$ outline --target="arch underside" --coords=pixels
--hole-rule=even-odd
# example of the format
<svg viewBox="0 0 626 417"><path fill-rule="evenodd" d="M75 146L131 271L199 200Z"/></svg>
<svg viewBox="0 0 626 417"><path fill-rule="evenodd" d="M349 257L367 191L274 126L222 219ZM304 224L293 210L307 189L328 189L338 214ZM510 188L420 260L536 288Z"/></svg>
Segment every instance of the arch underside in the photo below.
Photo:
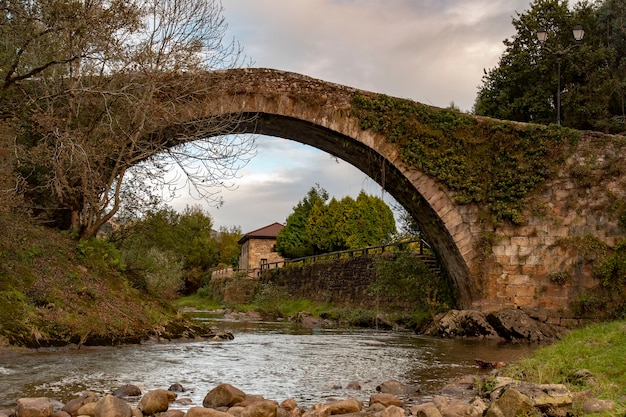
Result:
<svg viewBox="0 0 626 417"><path fill-rule="evenodd" d="M278 137L299 142L324 151L356 167L375 181L387 192L395 198L415 219L425 239L432 247L442 268L453 282L458 292L460 307L470 307L474 290L470 288L468 268L453 239L441 219L415 187L400 170L375 150L352 138L311 122L284 116L269 114L258 114L256 119L241 124L242 133L252 133Z"/></svg>
<svg viewBox="0 0 626 417"><path fill-rule="evenodd" d="M233 134L246 133L272 136L294 141L311 146L326 152L356 167L375 181L412 215L416 221L425 240L431 245L443 270L452 281L458 292L458 307L465 308L470 307L475 297L476 289L471 287L468 267L452 237L441 219L426 200L401 170L374 149L348 136L311 122L305 120L269 113L248 113L242 112L236 117L226 114L217 117L218 123L223 123L224 119L234 124L228 131ZM171 138L170 147L180 143L175 138L183 131L193 131L193 123L185 123L184 125L170 126L157 134L161 137ZM203 124L204 120L195 120Z"/></svg>

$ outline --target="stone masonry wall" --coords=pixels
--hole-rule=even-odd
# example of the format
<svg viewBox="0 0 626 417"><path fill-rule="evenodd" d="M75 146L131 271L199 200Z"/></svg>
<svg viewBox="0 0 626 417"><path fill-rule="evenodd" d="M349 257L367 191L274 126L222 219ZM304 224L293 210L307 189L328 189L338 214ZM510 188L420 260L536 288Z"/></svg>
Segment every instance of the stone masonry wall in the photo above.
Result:
<svg viewBox="0 0 626 417"><path fill-rule="evenodd" d="M301 266L292 266L264 272L261 279L285 288L291 296L310 299L319 302L328 302L339 305L349 305L359 307L373 307L388 305L396 301L389 297L376 298L368 293L369 284L375 277L372 265L373 255L364 255L359 257L317 262L312 264Z"/></svg>

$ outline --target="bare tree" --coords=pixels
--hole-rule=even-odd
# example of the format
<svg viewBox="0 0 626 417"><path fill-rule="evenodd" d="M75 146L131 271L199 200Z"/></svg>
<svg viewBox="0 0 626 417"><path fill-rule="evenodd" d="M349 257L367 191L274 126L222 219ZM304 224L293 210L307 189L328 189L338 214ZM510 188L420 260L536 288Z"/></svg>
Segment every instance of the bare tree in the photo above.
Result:
<svg viewBox="0 0 626 417"><path fill-rule="evenodd" d="M153 186L188 187L195 191L196 196L216 202L215 185L228 185L238 170L254 154L254 141L251 137L229 135L236 131L240 116L217 116L191 122L181 121L180 106L202 101L211 91L210 70L242 66L242 52L237 42L225 42L226 25L219 0L140 0L119 2L108 0L20 0L16 13L10 8L14 3L1 0L5 4L4 21L14 24L12 36L21 41L21 45L7 43L6 49L14 50L13 63L3 70L3 117L12 120L20 147L19 172L29 194L38 190L40 208L60 206L68 228L81 237L90 237L120 209L125 188L148 193ZM28 17L27 22L40 33L32 39L22 39L19 35L25 24L15 19L18 13ZM173 165L184 180L170 175ZM168 126L177 126L174 134L169 134Z"/></svg>

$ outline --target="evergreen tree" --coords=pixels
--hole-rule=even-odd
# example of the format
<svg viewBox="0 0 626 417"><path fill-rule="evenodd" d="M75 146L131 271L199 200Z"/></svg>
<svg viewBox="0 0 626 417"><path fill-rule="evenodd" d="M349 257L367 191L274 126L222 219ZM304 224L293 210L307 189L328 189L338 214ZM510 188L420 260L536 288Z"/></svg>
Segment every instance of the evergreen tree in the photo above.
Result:
<svg viewBox="0 0 626 417"><path fill-rule="evenodd" d="M305 199L296 206L293 213L287 218L287 225L279 234L277 239L276 248L282 256L294 258L316 254L380 245L389 241L396 232L395 220L392 211L381 198L369 196L362 190L356 200L348 195L340 200L333 198L326 204L328 194L318 184L317 188L312 188ZM323 198L317 198L321 194Z"/></svg>
<svg viewBox="0 0 626 417"><path fill-rule="evenodd" d="M557 93L560 80L561 116L563 125L576 128L615 131L624 128L616 124L615 116L624 114L619 105L622 93L618 85L623 83L616 61L617 50L624 47L625 39L614 35L612 43L607 36L607 18L599 17L619 15L620 9L610 8L605 4L619 2L610 0L598 8L587 2L578 3L571 11L566 0L533 0L528 11L516 15L512 22L517 34L504 41L506 48L497 67L486 71L474 107L475 114L510 120L550 124L556 122L557 108ZM584 39L576 44L571 31L577 25L583 26L585 33ZM536 33L541 28L548 30L548 38L544 46L537 40ZM559 78L559 59L561 69Z"/></svg>
<svg viewBox="0 0 626 417"><path fill-rule="evenodd" d="M295 258L313 255L314 249L307 234L306 227L310 213L314 205L320 201L324 204L328 198L328 192L317 184L309 190L306 197L295 206L291 215L288 216L285 227L278 233L276 244L276 249L282 257L291 258Z"/></svg>

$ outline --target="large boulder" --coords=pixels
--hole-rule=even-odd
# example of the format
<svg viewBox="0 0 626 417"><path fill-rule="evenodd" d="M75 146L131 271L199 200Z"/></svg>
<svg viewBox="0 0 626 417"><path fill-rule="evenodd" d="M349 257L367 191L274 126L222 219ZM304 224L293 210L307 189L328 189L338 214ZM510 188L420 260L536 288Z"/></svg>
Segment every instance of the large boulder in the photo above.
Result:
<svg viewBox="0 0 626 417"><path fill-rule="evenodd" d="M432 402L427 402L417 405L413 406L410 410L412 416L419 417L442 417L440 412L436 405Z"/></svg>
<svg viewBox="0 0 626 417"><path fill-rule="evenodd" d="M229 384L224 383L217 386L207 393L203 401L203 406L208 408L229 407L241 402L246 398L246 394L239 389Z"/></svg>
<svg viewBox="0 0 626 417"><path fill-rule="evenodd" d="M528 414L533 409L533 405L531 399L514 388L509 388L495 401L490 406L485 413L485 417L515 417L515 416Z"/></svg>
<svg viewBox="0 0 626 417"><path fill-rule="evenodd" d="M499 311L488 314L486 318L489 323L501 337L507 340L520 340L537 343L542 343L551 342L562 337L566 329L536 320L523 311L518 309L504 309Z"/></svg>
<svg viewBox="0 0 626 417"><path fill-rule="evenodd" d="M381 413L381 417L405 417L406 413L404 409L398 406L392 405L388 407Z"/></svg>
<svg viewBox="0 0 626 417"><path fill-rule="evenodd" d="M396 395L412 395L420 392L418 387L408 385L396 380L392 380L388 380L382 383L376 387L376 391L383 393L391 394Z"/></svg>
<svg viewBox="0 0 626 417"><path fill-rule="evenodd" d="M500 338L497 332L487 320L483 312L471 310L451 310L435 317L432 326L425 332L434 336L450 338L457 337L491 338L496 339Z"/></svg>
<svg viewBox="0 0 626 417"><path fill-rule="evenodd" d="M355 413L361 411L362 405L358 400L353 398L335 401L325 404L325 407L330 411L330 415L346 414L351 413Z"/></svg>
<svg viewBox="0 0 626 417"><path fill-rule="evenodd" d="M370 396L369 402L370 408L374 404L381 404L385 407L394 406L402 407L404 405L402 401L398 397L393 394L387 393L378 393Z"/></svg>
<svg viewBox="0 0 626 417"><path fill-rule="evenodd" d="M112 395L107 395L95 403L94 412L94 417L131 417L133 413L130 405L125 401L119 398Z"/></svg>
<svg viewBox="0 0 626 417"><path fill-rule="evenodd" d="M86 404L90 403L94 403L98 401L99 397L97 393L91 391L87 391L82 395L67 402L62 409L73 417L76 417L78 414L78 410Z"/></svg>
<svg viewBox="0 0 626 417"><path fill-rule="evenodd" d="M140 396L142 395L142 391L141 390L138 386L131 384L126 384L120 387L118 387L115 391L114 389L113 395L119 398L132 397L136 396Z"/></svg>
<svg viewBox="0 0 626 417"><path fill-rule="evenodd" d="M17 400L17 404L16 417L50 417L54 410L52 402L49 398L43 397L39 397L37 398L22 398Z"/></svg>
<svg viewBox="0 0 626 417"><path fill-rule="evenodd" d="M138 409L145 415L152 415L167 411L169 407L169 402L175 400L177 396L177 394L171 391L162 389L157 389L148 392L142 397L137 406Z"/></svg>
<svg viewBox="0 0 626 417"><path fill-rule="evenodd" d="M241 414L241 417L276 417L277 415L278 406L276 402L271 400L260 400L253 402L244 408Z"/></svg>
<svg viewBox="0 0 626 417"><path fill-rule="evenodd" d="M187 412L185 417L233 417L231 414L211 408L199 407L191 407Z"/></svg>

